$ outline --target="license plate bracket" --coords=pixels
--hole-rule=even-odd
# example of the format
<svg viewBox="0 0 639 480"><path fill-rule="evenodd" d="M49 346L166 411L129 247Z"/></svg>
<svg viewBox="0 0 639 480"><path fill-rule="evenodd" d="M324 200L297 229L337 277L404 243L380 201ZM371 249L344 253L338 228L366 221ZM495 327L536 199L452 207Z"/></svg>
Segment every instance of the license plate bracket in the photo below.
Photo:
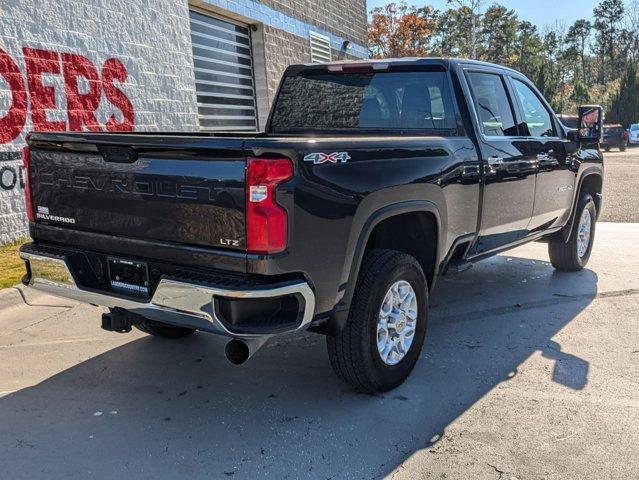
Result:
<svg viewBox="0 0 639 480"><path fill-rule="evenodd" d="M107 261L108 265L109 280L111 290L115 292L138 297L148 298L150 290L148 268L147 263L131 260L112 257L108 257Z"/></svg>

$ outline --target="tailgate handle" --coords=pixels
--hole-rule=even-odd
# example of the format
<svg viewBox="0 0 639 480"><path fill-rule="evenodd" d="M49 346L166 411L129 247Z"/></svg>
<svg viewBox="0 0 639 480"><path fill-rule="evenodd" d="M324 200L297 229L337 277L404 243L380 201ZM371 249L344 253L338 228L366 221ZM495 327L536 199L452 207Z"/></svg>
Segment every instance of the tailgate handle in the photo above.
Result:
<svg viewBox="0 0 639 480"><path fill-rule="evenodd" d="M102 156L105 162L120 163L134 163L137 159L137 152L132 147L122 146L98 146L98 151Z"/></svg>

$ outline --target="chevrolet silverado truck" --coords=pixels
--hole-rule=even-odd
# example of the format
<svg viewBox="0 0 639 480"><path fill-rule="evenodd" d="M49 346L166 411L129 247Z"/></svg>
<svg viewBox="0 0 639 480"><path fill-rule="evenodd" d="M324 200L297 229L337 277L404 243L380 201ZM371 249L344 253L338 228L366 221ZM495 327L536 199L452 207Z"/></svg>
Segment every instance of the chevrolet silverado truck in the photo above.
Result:
<svg viewBox="0 0 639 480"><path fill-rule="evenodd" d="M230 362L241 364L271 336L305 329L325 335L330 361L338 377L362 392L391 390L406 379L419 357L426 334L430 292L439 276L460 272L480 260L530 241L547 241L551 264L560 271L578 271L588 263L602 202L603 158L599 148L602 112L600 106L580 106L579 129L567 131L534 85L516 70L469 60L421 58L290 66L285 72L263 133L31 133L24 154L27 183L25 190L32 242L20 248L27 270L23 282L34 289L108 308L102 318L102 328L123 333L135 327L151 335L178 339L199 330L228 336L225 352Z"/></svg>

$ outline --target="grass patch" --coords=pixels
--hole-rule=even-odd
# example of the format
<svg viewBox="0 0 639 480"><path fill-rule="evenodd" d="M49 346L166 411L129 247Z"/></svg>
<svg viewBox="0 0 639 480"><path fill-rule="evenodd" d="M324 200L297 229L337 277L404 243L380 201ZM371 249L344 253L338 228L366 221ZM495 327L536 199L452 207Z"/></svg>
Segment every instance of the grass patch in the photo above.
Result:
<svg viewBox="0 0 639 480"><path fill-rule="evenodd" d="M19 247L26 241L23 240L5 245L0 247L0 289L12 286L18 284L25 273L24 261L19 256Z"/></svg>

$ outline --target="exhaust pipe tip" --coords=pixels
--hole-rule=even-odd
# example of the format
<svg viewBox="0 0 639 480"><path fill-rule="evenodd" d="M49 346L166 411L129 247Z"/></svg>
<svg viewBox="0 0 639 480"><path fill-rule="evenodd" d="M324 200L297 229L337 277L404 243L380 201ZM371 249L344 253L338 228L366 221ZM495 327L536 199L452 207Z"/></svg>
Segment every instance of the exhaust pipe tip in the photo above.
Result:
<svg viewBox="0 0 639 480"><path fill-rule="evenodd" d="M235 365L240 365L246 362L251 355L250 349L248 345L244 341L237 339L232 339L226 344L225 349L225 356L229 362Z"/></svg>

